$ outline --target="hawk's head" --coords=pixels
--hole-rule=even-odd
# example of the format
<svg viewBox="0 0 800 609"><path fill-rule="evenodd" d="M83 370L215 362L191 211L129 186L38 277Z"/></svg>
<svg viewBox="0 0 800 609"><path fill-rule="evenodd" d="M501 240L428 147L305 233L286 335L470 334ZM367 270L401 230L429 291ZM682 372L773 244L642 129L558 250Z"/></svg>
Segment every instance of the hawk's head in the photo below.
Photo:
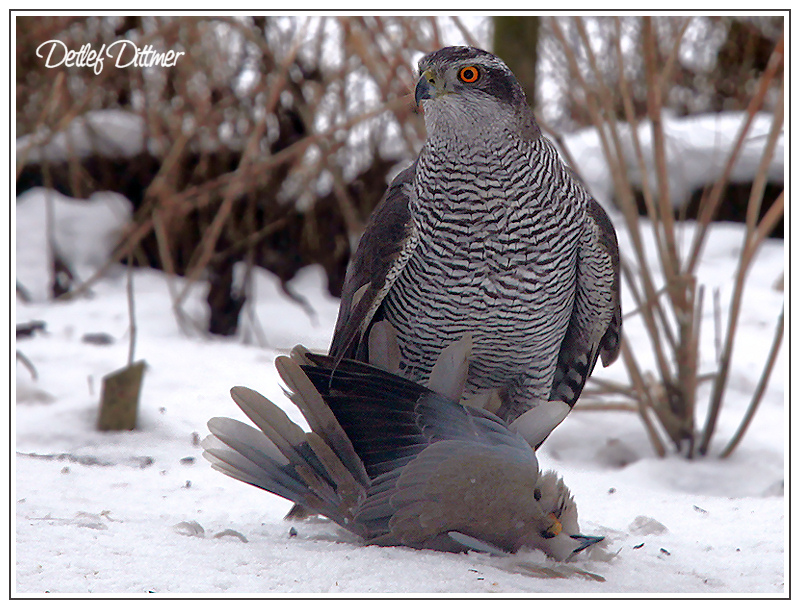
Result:
<svg viewBox="0 0 800 609"><path fill-rule="evenodd" d="M446 47L422 58L418 64L420 76L415 89L415 102L423 107L430 136L440 129L488 128L493 125L506 125L524 136L532 128L538 133L524 93L515 76L502 60L490 53L473 47Z"/></svg>

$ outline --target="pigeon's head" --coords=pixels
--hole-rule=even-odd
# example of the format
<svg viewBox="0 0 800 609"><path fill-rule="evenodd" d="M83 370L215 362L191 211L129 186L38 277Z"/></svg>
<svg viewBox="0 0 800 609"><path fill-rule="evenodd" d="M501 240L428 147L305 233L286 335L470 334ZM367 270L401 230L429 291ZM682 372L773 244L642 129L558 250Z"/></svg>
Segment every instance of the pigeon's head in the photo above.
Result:
<svg viewBox="0 0 800 609"><path fill-rule="evenodd" d="M425 56L418 62L419 78L415 91L415 101L423 108L429 135L436 135L440 130L460 132L491 131L493 127L504 126L508 130L529 136L531 130L538 132L522 88L514 75L502 60L490 53L473 47L447 47Z"/></svg>
<svg viewBox="0 0 800 609"><path fill-rule="evenodd" d="M577 507L573 497L561 478L554 471L549 471L539 476L533 491L533 498L538 509L535 517L531 518L519 546L540 549L550 556L558 560L565 560L584 549L602 540L603 537L581 535L579 528Z"/></svg>

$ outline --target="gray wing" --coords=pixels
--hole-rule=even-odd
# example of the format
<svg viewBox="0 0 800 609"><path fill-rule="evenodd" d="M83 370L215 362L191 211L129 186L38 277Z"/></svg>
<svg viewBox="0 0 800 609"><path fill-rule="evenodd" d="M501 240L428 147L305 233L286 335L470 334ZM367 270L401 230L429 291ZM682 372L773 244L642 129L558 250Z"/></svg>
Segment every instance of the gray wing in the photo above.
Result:
<svg viewBox="0 0 800 609"><path fill-rule="evenodd" d="M346 275L337 322L328 354L338 360L349 358L368 362L367 341L370 325L380 319L379 308L386 294L406 263L415 243L409 208L409 194L416 168L416 161L394 179L381 202L372 214Z"/></svg>
<svg viewBox="0 0 800 609"><path fill-rule="evenodd" d="M494 530L511 531L515 540L520 534L511 524L499 520L511 518L503 500L503 487L522 493L527 486L531 493L538 476L538 464L534 452L522 436L510 430L501 419L486 411L470 408L422 386L364 363L348 360L336 362L333 358L306 352L303 358L314 365L304 365L303 370L331 410L352 444L371 480L366 498L356 510L353 525L373 543L456 551L465 549L462 544L446 535L454 530L505 549L513 549L511 540L491 535ZM451 352L440 356L441 373L457 375L469 346L458 341Z"/></svg>
<svg viewBox="0 0 800 609"><path fill-rule="evenodd" d="M330 357L306 352L306 356L315 366L302 366L304 372L335 416L365 467L370 479L402 468L429 446L442 440L456 440L490 448L507 447L533 454L526 441L517 433L508 429L503 421L489 412L470 408L417 384L369 365L349 360L338 362Z"/></svg>
<svg viewBox="0 0 800 609"><path fill-rule="evenodd" d="M550 399L563 401L572 407L580 396L586 381L591 374L599 356L606 367L618 358L622 327L620 296L620 267L618 246L615 230L605 211L595 200L590 198L578 253L575 301L567 332L561 346Z"/></svg>

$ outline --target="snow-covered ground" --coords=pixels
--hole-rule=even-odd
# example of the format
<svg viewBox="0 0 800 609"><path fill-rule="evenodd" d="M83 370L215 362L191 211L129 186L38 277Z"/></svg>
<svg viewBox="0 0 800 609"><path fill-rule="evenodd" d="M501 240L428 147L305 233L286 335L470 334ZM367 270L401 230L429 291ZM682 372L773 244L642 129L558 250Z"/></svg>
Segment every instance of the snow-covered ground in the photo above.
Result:
<svg viewBox="0 0 800 609"><path fill-rule="evenodd" d="M283 395L272 360L298 343L323 352L329 342L339 303L325 293L321 269L304 268L291 286L314 306L314 319L287 297L268 273L257 272L256 289L239 338L209 338L180 325L172 313L167 276L155 270L137 269L133 276L137 328L136 357L147 362L136 432L104 433L95 430L102 377L126 365L128 349L128 317L125 270L118 268L83 297L59 303L46 301L45 190L37 189L18 197L16 208L16 274L34 301L15 300L15 322L44 321L45 329L15 345L35 369L36 376L18 360L12 412L12 495L17 538L11 542L16 594L258 593L433 594L681 594L787 595L787 496L784 487L788 419L784 391L786 359L782 350L758 413L740 448L726 461L713 456L691 462L673 454L661 460L653 453L637 415L625 412L574 411L539 450L540 464L562 474L578 502L582 532L605 535L607 541L564 566L532 551L508 558L367 546L327 521L284 522L289 502L220 475L203 460L199 442L212 415L245 419L227 395L231 385L249 385L281 405L301 425L303 417ZM785 270L783 241L767 242L750 272L728 389L712 452L716 455L737 427L760 374L785 295L774 286ZM96 195L86 208L50 192L54 207L57 245L84 280L103 260L128 211L117 195ZM722 305L728 303L743 232L740 226L716 224L704 251L699 277L707 287L701 351L702 371L710 370L715 358L712 289L719 288ZM624 331L646 369L653 366L645 335L636 318L627 318ZM187 315L203 326L205 288L199 284L184 306ZM622 363L595 373L622 382L628 381ZM701 387L697 420L702 425L709 386ZM108 333L112 344L84 342L85 334ZM628 252L628 236L620 230L620 249ZM633 310L631 298L624 294L623 311ZM540 577L544 567L564 577Z"/></svg>
<svg viewBox="0 0 800 609"><path fill-rule="evenodd" d="M281 520L290 503L217 474L203 461L197 439L206 435L205 422L217 414L243 418L226 393L233 384L249 385L285 407L297 423L303 419L282 394L272 360L298 342L320 350L327 348L338 303L324 293L321 269L307 268L292 284L314 304L316 321L285 297L267 273L259 274L255 312L269 345L245 344L240 338L222 339L184 335L171 313L167 279L160 271L137 270L134 275L137 328L136 357L147 361L138 430L128 433L102 433L95 430L101 378L126 363L128 323L124 272L97 283L88 297L69 302L17 303L16 322L44 320L47 330L16 345L35 367L37 378L17 363L15 423L16 585L17 593L278 593L612 593L780 593L785 591L784 368L782 355L759 412L740 449L728 460L710 458L689 462L680 457L655 458L636 415L617 412L579 412L571 414L540 451L541 466L559 470L577 497L584 532L607 535L604 551L580 557L573 566L605 578L602 582L574 573L563 579L538 579L524 569L531 565L561 568L538 553L503 559L477 555L450 555L399 548L366 547L330 522L294 523L297 535L289 536L291 525ZM783 269L783 243L768 243L751 278L734 369L715 448L735 429L753 388L784 295L771 287ZM702 272L728 286L742 230L726 225L713 232ZM19 206L17 224L30 232L41 190ZM35 240L18 234L17 261L35 267ZM81 341L86 333L108 332L114 344L101 346ZM202 289L197 289L186 308L192 316L203 315ZM19 270L20 276L45 278L43 267ZM622 380L625 373L618 364L601 374ZM629 322L628 338L637 345L636 326Z"/></svg>

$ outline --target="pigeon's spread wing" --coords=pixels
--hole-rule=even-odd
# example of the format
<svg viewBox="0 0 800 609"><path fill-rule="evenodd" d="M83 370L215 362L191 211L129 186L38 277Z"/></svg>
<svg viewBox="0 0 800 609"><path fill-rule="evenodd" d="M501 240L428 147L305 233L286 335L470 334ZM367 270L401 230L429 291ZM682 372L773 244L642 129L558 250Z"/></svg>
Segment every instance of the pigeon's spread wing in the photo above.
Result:
<svg viewBox="0 0 800 609"><path fill-rule="evenodd" d="M422 386L367 364L346 360L338 364L330 357L306 353L304 357L313 362L315 366L303 366L303 370L332 411L351 442L371 478L402 467L433 443L443 440L457 440L490 447L504 446L533 454L523 438L509 429L503 421L489 412L463 406L451 399L433 392Z"/></svg>

